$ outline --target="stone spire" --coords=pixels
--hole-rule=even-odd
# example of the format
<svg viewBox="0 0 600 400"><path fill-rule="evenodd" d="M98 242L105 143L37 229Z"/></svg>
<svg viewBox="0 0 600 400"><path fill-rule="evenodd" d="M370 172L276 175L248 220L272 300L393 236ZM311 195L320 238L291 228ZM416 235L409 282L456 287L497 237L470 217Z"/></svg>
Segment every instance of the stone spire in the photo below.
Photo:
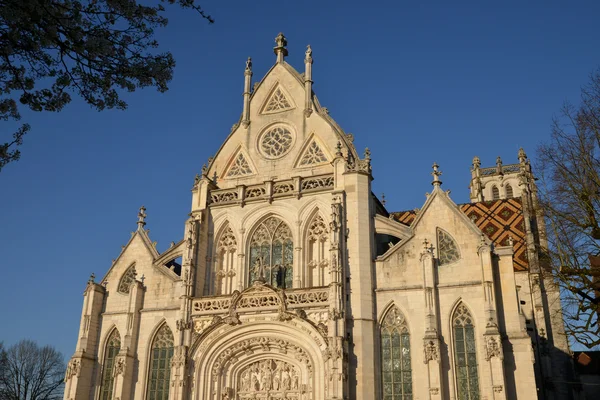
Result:
<svg viewBox="0 0 600 400"><path fill-rule="evenodd" d="M276 45L276 47L274 47L274 53L276 54L278 63L283 62L285 57L289 54L286 48L287 44L287 41L284 35L280 32L275 39Z"/></svg>
<svg viewBox="0 0 600 400"><path fill-rule="evenodd" d="M312 76L312 65L313 61L312 56L312 50L309 44L305 53L305 72L304 76L305 94L305 104L304 115L308 118L312 113Z"/></svg>
<svg viewBox="0 0 600 400"><path fill-rule="evenodd" d="M138 223L137 221L138 226L138 230L141 230L146 224L145 219L147 215L145 214L146 208L143 206L141 206L139 210L138 217Z"/></svg>
<svg viewBox="0 0 600 400"><path fill-rule="evenodd" d="M252 72L252 61L250 57L248 57L244 74L244 91L243 95L244 99L243 108L243 112L242 125L247 128L250 123L250 118L249 120L250 112L249 105L250 101L250 97Z"/></svg>
<svg viewBox="0 0 600 400"><path fill-rule="evenodd" d="M431 173L434 179L433 178L432 185L435 187L440 187L442 183L441 179L440 181L440 175L441 177L442 173L439 169L439 165L438 164L434 162L433 167L432 165L433 171L432 173Z"/></svg>
<svg viewBox="0 0 600 400"><path fill-rule="evenodd" d="M502 175L503 174L502 161L501 157L499 155L496 160L496 172L500 175Z"/></svg>

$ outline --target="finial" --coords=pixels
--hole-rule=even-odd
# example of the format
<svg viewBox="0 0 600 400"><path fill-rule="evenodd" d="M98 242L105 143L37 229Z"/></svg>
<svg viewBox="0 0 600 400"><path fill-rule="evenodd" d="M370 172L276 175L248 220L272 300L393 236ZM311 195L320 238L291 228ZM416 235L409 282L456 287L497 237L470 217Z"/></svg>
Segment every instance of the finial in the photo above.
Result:
<svg viewBox="0 0 600 400"><path fill-rule="evenodd" d="M145 279L146 279L144 274L142 274L142 276L140 278L141 283L144 284Z"/></svg>
<svg viewBox="0 0 600 400"><path fill-rule="evenodd" d="M370 161L371 159L371 153L368 147L366 149L365 147L364 155L364 159Z"/></svg>
<svg viewBox="0 0 600 400"><path fill-rule="evenodd" d="M312 63L313 59L312 58L312 49L310 45L307 45L307 49L305 52L305 62L308 63Z"/></svg>
<svg viewBox="0 0 600 400"><path fill-rule="evenodd" d="M342 151L342 146L340 141L338 139L336 146L336 157L341 157L343 156Z"/></svg>
<svg viewBox="0 0 600 400"><path fill-rule="evenodd" d="M204 163L201 170L202 174L202 175L206 175L208 171L207 165L205 164Z"/></svg>
<svg viewBox="0 0 600 400"><path fill-rule="evenodd" d="M251 73L252 69L252 60L249 56L246 62L246 66L245 71L247 73Z"/></svg>
<svg viewBox="0 0 600 400"><path fill-rule="evenodd" d="M514 244L514 240L512 236L510 235L509 234L508 240L508 244L511 246L515 245Z"/></svg>
<svg viewBox="0 0 600 400"><path fill-rule="evenodd" d="M382 193L381 200L382 205L385 206L386 202L385 195L386 194Z"/></svg>
<svg viewBox="0 0 600 400"><path fill-rule="evenodd" d="M423 246L424 250L428 251L430 247L430 244L428 240L426 239L424 239L423 242Z"/></svg>
<svg viewBox="0 0 600 400"><path fill-rule="evenodd" d="M478 169L479 168L481 164L480 159L478 156L475 156L473 159L472 164L474 169Z"/></svg>
<svg viewBox="0 0 600 400"><path fill-rule="evenodd" d="M518 154L519 163L524 164L527 158L527 156L523 148L520 148Z"/></svg>
<svg viewBox="0 0 600 400"><path fill-rule="evenodd" d="M499 155L496 159L496 169L498 174L502 174L503 173L502 164L502 160L500 156Z"/></svg>
<svg viewBox="0 0 600 400"><path fill-rule="evenodd" d="M201 179L199 174L196 174L194 180L194 186L198 184L200 182L200 178Z"/></svg>
<svg viewBox="0 0 600 400"><path fill-rule="evenodd" d="M443 173L439 170L439 166L435 161L432 167L433 168L433 172L431 173L434 178L432 184L433 185L437 187L441 186L442 183L443 182L439 179L442 174Z"/></svg>
<svg viewBox="0 0 600 400"><path fill-rule="evenodd" d="M93 273L92 272L89 278L88 283L88 284L92 284L95 283L95 274Z"/></svg>
<svg viewBox="0 0 600 400"><path fill-rule="evenodd" d="M139 210L138 216L138 220L137 225L138 223L138 229L142 229L146 224L145 219L147 215L145 214L146 208L143 206L141 206Z"/></svg>
<svg viewBox="0 0 600 400"><path fill-rule="evenodd" d="M287 41L284 35L280 32L275 39L276 45L274 49L274 53L276 54L277 58L277 62L283 62L285 57L289 54L285 46L287 46Z"/></svg>

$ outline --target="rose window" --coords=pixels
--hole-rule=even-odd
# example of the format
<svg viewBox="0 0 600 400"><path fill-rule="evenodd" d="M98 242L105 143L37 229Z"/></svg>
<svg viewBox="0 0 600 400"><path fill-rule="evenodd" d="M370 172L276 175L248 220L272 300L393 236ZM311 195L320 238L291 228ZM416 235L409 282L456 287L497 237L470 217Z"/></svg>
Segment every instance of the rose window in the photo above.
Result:
<svg viewBox="0 0 600 400"><path fill-rule="evenodd" d="M288 152L293 141L293 136L289 129L283 126L277 126L267 131L262 137L260 143L260 151L268 158L277 158Z"/></svg>

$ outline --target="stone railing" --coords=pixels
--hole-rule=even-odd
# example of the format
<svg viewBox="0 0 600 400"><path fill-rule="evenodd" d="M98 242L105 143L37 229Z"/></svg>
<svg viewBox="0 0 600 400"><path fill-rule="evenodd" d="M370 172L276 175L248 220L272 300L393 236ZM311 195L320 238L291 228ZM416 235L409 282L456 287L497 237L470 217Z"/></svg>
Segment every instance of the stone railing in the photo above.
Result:
<svg viewBox="0 0 600 400"><path fill-rule="evenodd" d="M502 168L502 173L505 174L513 173L521 171L520 170L520 165L518 164L511 164L507 165L503 165ZM489 167L485 168L481 168L480 171L481 176L489 176L496 175L497 173L497 167Z"/></svg>
<svg viewBox="0 0 600 400"><path fill-rule="evenodd" d="M232 306L232 300L236 312L241 313L260 311L278 310L282 303L283 298L285 302L285 308L290 310L297 309L328 308L329 294L329 287L320 287L316 288L310 288L292 289L281 291L277 291L266 287L264 290L244 292L236 296L230 295L215 296L205 297L193 300L192 305L192 315L197 316L226 314Z"/></svg>
<svg viewBox="0 0 600 400"><path fill-rule="evenodd" d="M292 179L279 181L268 181L263 184L250 186L240 185L233 188L212 190L210 193L210 205L217 206L229 204L239 204L242 206L247 203L257 201L266 201L271 202L275 199L286 197L299 197L305 194L334 189L334 176L331 174L307 177L296 177Z"/></svg>

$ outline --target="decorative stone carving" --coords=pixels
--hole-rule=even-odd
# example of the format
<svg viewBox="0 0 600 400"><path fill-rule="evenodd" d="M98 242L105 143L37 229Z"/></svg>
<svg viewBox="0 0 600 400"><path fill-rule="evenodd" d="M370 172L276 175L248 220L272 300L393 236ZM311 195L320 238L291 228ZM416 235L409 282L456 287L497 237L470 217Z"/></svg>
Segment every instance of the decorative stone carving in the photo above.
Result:
<svg viewBox="0 0 600 400"><path fill-rule="evenodd" d="M302 385L301 373L297 367L284 361L278 360L261 360L250 364L241 370L237 395L239 399L301 399Z"/></svg>
<svg viewBox="0 0 600 400"><path fill-rule="evenodd" d="M328 189L334 187L334 178L332 174L331 176L327 176L308 178L302 180L301 187L301 191L306 191L320 189Z"/></svg>
<svg viewBox="0 0 600 400"><path fill-rule="evenodd" d="M307 166L311 165L320 164L328 161L327 158L322 150L315 140L313 139L307 147L302 156L298 164L300 166Z"/></svg>
<svg viewBox="0 0 600 400"><path fill-rule="evenodd" d="M250 166L243 153L239 152L235 158L233 162L225 176L228 178L244 176L254 174Z"/></svg>
<svg viewBox="0 0 600 400"><path fill-rule="evenodd" d="M74 359L73 359L68 363L67 368L65 373L64 382L66 382L73 376L79 376L81 369L81 364L80 360Z"/></svg>
<svg viewBox="0 0 600 400"><path fill-rule="evenodd" d="M438 249L439 265L444 265L452 263L458 261L460 258L460 254L458 246L453 238L446 232L438 228L437 233L438 245Z"/></svg>
<svg viewBox="0 0 600 400"><path fill-rule="evenodd" d="M245 198L248 199L257 198L262 196L265 195L266 191L264 187L255 187L251 188L248 188L245 193Z"/></svg>
<svg viewBox="0 0 600 400"><path fill-rule="evenodd" d="M116 359L113 370L113 376L116 377L123 374L125 370L126 362L125 358L124 357L120 357Z"/></svg>
<svg viewBox="0 0 600 400"><path fill-rule="evenodd" d="M290 182L288 183L284 182L282 183L278 183L273 186L273 194L275 195L279 195L293 192L294 190L294 184Z"/></svg>
<svg viewBox="0 0 600 400"><path fill-rule="evenodd" d="M130 290L130 286L136 281L136 275L135 264L129 267L123 275L121 279L117 290L119 293L128 294Z"/></svg>
<svg viewBox="0 0 600 400"><path fill-rule="evenodd" d="M503 386L501 385L494 385L493 387L493 391L496 393L501 393L503 390Z"/></svg>
<svg viewBox="0 0 600 400"><path fill-rule="evenodd" d="M503 360L502 348L499 336L494 335L486 336L485 343L486 349L485 356L485 360L489 360L493 357L498 357Z"/></svg>
<svg viewBox="0 0 600 400"><path fill-rule="evenodd" d="M213 204L226 203L233 201L236 201L238 198L238 194L236 190L224 190L222 191L213 191L211 194L211 201Z"/></svg>
<svg viewBox="0 0 600 400"><path fill-rule="evenodd" d="M265 109L264 107L263 113L272 113L284 111L292 108L292 104L286 97L280 87L278 87L273 93L266 104Z"/></svg>
<svg viewBox="0 0 600 400"><path fill-rule="evenodd" d="M439 353L440 355L439 346L439 341L436 339L426 339L424 343L424 363L426 364L430 361L435 361L439 362Z"/></svg>
<svg viewBox="0 0 600 400"><path fill-rule="evenodd" d="M259 143L259 147L261 152L266 158L275 159L285 155L290 150L293 140L293 136L290 130L286 127L282 125L278 125L266 131L261 137Z"/></svg>

